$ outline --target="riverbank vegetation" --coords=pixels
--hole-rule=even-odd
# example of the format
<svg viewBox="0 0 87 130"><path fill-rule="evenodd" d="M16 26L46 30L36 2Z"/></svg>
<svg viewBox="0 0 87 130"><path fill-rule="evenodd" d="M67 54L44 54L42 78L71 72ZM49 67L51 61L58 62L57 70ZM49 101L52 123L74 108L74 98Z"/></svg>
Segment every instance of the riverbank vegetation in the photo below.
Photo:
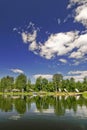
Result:
<svg viewBox="0 0 87 130"><path fill-rule="evenodd" d="M25 74L21 74L19 75L15 78L10 76L6 76L0 79L0 90L1 94L6 92L7 93L9 94L9 92L13 94L19 93L20 95L21 93L21 92L26 94L27 95L28 93L33 94L31 93L36 94L33 92L36 92L46 94L48 92L50 93L48 94L53 94L53 93L57 94L61 93L62 95L66 93L71 94L72 94L73 91L74 95L76 93L87 91L87 79L85 76L83 82L77 81L79 82L75 82L75 79L73 78L67 79L63 79L63 75L59 74L54 74L52 78L52 80L50 80L50 81L45 78L41 77L41 76L37 78L34 84L32 84L30 78L29 80Z"/></svg>

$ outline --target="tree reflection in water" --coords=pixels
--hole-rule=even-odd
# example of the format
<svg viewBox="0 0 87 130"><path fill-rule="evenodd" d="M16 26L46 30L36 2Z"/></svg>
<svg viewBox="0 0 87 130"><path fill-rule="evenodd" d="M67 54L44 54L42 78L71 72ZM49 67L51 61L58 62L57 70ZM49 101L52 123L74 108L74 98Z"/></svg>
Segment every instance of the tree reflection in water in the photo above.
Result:
<svg viewBox="0 0 87 130"><path fill-rule="evenodd" d="M0 110L4 112L9 112L9 111L11 112L14 108L16 112L17 110L17 113L22 114L23 114L30 111L30 109L32 109L31 107L33 103L35 104L35 108L38 112L43 113L47 111L48 112L50 108L52 108L55 115L60 116L65 114L66 112L66 110L73 110L74 113L78 112L77 111L78 106L83 107L81 106L86 106L87 108L87 99L84 99L82 96L78 97L72 96L64 97L66 96L58 97L60 96L55 97L51 96L42 96L44 97L36 96L37 97L21 96L15 97L9 96L0 96Z"/></svg>

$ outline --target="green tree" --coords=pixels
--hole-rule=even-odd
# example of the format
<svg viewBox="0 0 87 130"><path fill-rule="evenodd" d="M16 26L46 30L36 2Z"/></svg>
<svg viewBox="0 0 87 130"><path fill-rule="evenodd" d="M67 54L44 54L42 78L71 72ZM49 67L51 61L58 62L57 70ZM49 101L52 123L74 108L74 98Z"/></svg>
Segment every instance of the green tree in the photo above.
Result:
<svg viewBox="0 0 87 130"><path fill-rule="evenodd" d="M55 90L53 84L54 83L50 81L47 86L47 91L54 92Z"/></svg>
<svg viewBox="0 0 87 130"><path fill-rule="evenodd" d="M70 91L75 91L76 85L75 80L72 76L72 78L70 78L70 85L69 88L70 86Z"/></svg>
<svg viewBox="0 0 87 130"><path fill-rule="evenodd" d="M26 86L26 91L30 91L32 89L31 86L32 88L31 81L31 80L29 78Z"/></svg>
<svg viewBox="0 0 87 130"><path fill-rule="evenodd" d="M67 89L67 80L62 80L62 85L61 90L64 91L62 90Z"/></svg>
<svg viewBox="0 0 87 130"><path fill-rule="evenodd" d="M1 86L0 84L1 88L1 91L8 91L9 89L9 92L12 88L14 84L14 78L9 76L5 76L7 77L3 77L1 80L1 84L0 82Z"/></svg>
<svg viewBox="0 0 87 130"><path fill-rule="evenodd" d="M47 91L47 86L48 88L47 84L48 86L48 80L46 78L42 78L42 90Z"/></svg>
<svg viewBox="0 0 87 130"><path fill-rule="evenodd" d="M76 83L76 87L79 91L83 91L83 87L82 89L83 85L81 84L84 84L79 81L77 82Z"/></svg>
<svg viewBox="0 0 87 130"><path fill-rule="evenodd" d="M82 86L82 91L87 91L87 77L84 77L83 83Z"/></svg>
<svg viewBox="0 0 87 130"><path fill-rule="evenodd" d="M61 88L61 83L63 79L63 78L62 74L54 74L53 76L53 80L52 78L54 86L56 90L57 93L57 89L60 88Z"/></svg>
<svg viewBox="0 0 87 130"><path fill-rule="evenodd" d="M26 75L22 74L20 74L16 79L15 85L16 83L16 88L20 89L22 92L23 89L26 90L27 79Z"/></svg>
<svg viewBox="0 0 87 130"><path fill-rule="evenodd" d="M42 77L41 76L37 78L36 81L35 86L37 91L43 90L42 89Z"/></svg>

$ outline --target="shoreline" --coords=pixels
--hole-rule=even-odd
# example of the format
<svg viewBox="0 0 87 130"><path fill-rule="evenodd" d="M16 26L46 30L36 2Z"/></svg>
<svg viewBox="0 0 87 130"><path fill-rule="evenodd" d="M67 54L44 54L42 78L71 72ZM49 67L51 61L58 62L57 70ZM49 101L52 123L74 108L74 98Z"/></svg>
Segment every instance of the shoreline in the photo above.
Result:
<svg viewBox="0 0 87 130"><path fill-rule="evenodd" d="M29 96L75 96L82 95L86 92L77 92L79 93L75 92L3 92L5 93L1 92L0 91L0 95L6 95L11 96L9 95L16 96L14 95L22 96L20 95Z"/></svg>

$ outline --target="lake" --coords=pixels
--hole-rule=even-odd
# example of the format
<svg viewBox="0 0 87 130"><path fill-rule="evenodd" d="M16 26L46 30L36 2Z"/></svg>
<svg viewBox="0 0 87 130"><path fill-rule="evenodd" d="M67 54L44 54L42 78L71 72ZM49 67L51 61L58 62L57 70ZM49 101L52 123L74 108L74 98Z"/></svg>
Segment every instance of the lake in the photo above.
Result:
<svg viewBox="0 0 87 130"><path fill-rule="evenodd" d="M52 97L54 96L11 96L3 95L1 96L0 97L0 129L7 130L48 130L87 130L87 99L86 99L81 96L58 96Z"/></svg>

